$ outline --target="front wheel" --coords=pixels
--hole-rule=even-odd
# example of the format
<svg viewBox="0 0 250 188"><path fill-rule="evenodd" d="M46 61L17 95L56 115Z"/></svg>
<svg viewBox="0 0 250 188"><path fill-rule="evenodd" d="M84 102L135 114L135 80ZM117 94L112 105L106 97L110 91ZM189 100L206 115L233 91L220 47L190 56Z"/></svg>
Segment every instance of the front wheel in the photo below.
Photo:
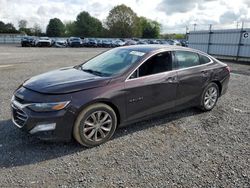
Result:
<svg viewBox="0 0 250 188"><path fill-rule="evenodd" d="M215 106L217 102L219 95L219 89L217 85L218 84L213 83L211 83L204 89L201 99L201 104L200 106L203 111L208 111L212 110Z"/></svg>
<svg viewBox="0 0 250 188"><path fill-rule="evenodd" d="M75 139L82 145L88 147L93 147L101 144L107 141L111 138L115 131L117 126L117 118L115 113L113 109L109 106L105 104L101 103L97 103L89 106L82 111L77 118L74 127L73 134Z"/></svg>

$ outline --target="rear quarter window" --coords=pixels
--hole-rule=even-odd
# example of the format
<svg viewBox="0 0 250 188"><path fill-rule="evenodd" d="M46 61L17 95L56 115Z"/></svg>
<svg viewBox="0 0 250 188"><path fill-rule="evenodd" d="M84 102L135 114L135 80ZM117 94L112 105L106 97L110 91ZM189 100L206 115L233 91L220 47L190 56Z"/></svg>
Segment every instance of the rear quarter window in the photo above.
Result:
<svg viewBox="0 0 250 188"><path fill-rule="evenodd" d="M200 58L200 64L205 64L210 62L211 60L207 57L203 55L199 54Z"/></svg>
<svg viewBox="0 0 250 188"><path fill-rule="evenodd" d="M187 51L177 51L175 52L175 56L177 63L177 67L178 69L182 68L186 68L195 66L200 65L200 61L199 56L197 53L195 53Z"/></svg>

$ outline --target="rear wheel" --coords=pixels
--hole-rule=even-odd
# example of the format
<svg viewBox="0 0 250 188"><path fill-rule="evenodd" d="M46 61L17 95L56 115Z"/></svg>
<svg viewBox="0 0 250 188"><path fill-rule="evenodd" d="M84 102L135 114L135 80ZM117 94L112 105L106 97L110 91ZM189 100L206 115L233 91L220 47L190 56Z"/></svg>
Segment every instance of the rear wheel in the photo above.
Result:
<svg viewBox="0 0 250 188"><path fill-rule="evenodd" d="M212 110L215 106L217 102L219 95L219 89L217 85L218 84L213 83L211 83L204 89L201 99L201 104L200 106L203 111L208 111Z"/></svg>
<svg viewBox="0 0 250 188"><path fill-rule="evenodd" d="M97 103L90 106L85 109L81 112L77 118L76 122L75 122L73 134L75 139L82 145L88 147L93 147L101 144L107 141L111 138L115 131L117 126L117 118L115 113L113 109L109 106L105 104L101 103Z"/></svg>

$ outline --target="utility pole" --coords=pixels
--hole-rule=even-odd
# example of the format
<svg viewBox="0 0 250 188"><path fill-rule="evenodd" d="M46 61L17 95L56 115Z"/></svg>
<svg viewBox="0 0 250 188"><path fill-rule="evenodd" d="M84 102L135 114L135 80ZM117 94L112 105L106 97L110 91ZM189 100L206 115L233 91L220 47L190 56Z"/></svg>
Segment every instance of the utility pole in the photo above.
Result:
<svg viewBox="0 0 250 188"><path fill-rule="evenodd" d="M211 33L212 28L212 24L210 24L209 26L209 30Z"/></svg>
<svg viewBox="0 0 250 188"><path fill-rule="evenodd" d="M193 24L194 28L194 32L196 29L197 24L195 23Z"/></svg>
<svg viewBox="0 0 250 188"><path fill-rule="evenodd" d="M186 28L186 40L188 40L189 29L187 25Z"/></svg>
<svg viewBox="0 0 250 188"><path fill-rule="evenodd" d="M189 33L189 29L187 25L186 28L186 34Z"/></svg>
<svg viewBox="0 0 250 188"><path fill-rule="evenodd" d="M237 30L239 27L239 22L237 20L236 25Z"/></svg>
<svg viewBox="0 0 250 188"><path fill-rule="evenodd" d="M241 27L239 40L238 45L236 57L236 61L240 60L239 59L240 50L242 43L242 37L244 30L243 32L244 28L244 21L242 21L242 23Z"/></svg>
<svg viewBox="0 0 250 188"><path fill-rule="evenodd" d="M208 39L207 53L209 54L211 42L211 37L212 33L211 29L212 31L212 24L209 25Z"/></svg>

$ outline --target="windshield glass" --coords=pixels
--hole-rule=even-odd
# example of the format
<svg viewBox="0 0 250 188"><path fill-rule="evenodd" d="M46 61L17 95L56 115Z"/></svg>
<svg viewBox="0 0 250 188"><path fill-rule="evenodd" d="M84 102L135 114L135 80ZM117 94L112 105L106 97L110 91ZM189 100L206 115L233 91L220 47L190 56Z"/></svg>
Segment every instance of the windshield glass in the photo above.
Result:
<svg viewBox="0 0 250 188"><path fill-rule="evenodd" d="M122 72L126 70L133 64L143 57L145 54L144 52L136 51L129 49L115 48L99 55L88 61L84 64L81 67L82 70L93 74L97 74L103 76L110 76L121 73Z"/></svg>

